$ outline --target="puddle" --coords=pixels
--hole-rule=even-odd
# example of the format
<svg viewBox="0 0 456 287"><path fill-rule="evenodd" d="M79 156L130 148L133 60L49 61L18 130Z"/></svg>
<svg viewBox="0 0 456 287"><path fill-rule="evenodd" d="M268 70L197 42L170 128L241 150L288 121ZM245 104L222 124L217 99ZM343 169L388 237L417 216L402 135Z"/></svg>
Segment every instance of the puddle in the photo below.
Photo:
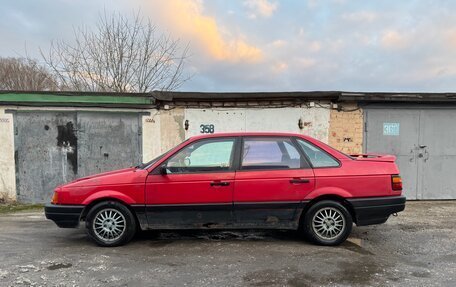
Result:
<svg viewBox="0 0 456 287"><path fill-rule="evenodd" d="M268 240L266 241L285 240L300 240L295 236L293 232L287 231L270 231L256 230L228 231L186 230L180 230L182 231L166 232L161 232L157 239L160 241L163 240L171 240L175 241L180 240L196 240L219 241L232 241L230 240L239 241L261 241Z"/></svg>
<svg viewBox="0 0 456 287"><path fill-rule="evenodd" d="M280 286L293 285L291 284L287 284L287 279L288 275L287 272L282 272L278 270L268 269L264 269L266 270L261 270L248 273L243 278L244 284L250 286L276 286L276 285ZM304 285L298 285L301 286L306 286Z"/></svg>
<svg viewBox="0 0 456 287"><path fill-rule="evenodd" d="M430 278L431 276L430 272L428 271L422 271L424 272L418 271L416 271L411 273L412 276L418 278Z"/></svg>
<svg viewBox="0 0 456 287"><path fill-rule="evenodd" d="M261 240L265 239L265 235L261 233L249 232L240 232L225 231L221 232L209 233L204 233L196 236L198 239L211 240L217 241L222 240Z"/></svg>
<svg viewBox="0 0 456 287"><path fill-rule="evenodd" d="M448 254L446 255L440 256L440 260L447 262L452 263L456 262L456 254Z"/></svg>
<svg viewBox="0 0 456 287"><path fill-rule="evenodd" d="M155 240L150 243L150 247L157 248L165 247L166 246L173 243L174 241L175 240L167 239L163 239L161 240Z"/></svg>
<svg viewBox="0 0 456 287"><path fill-rule="evenodd" d="M53 264L47 267L48 270L55 270L59 269L68 268L72 267L72 264L68 263L57 263Z"/></svg>
<svg viewBox="0 0 456 287"><path fill-rule="evenodd" d="M247 273L243 278L245 285L254 286L289 286L298 287L336 285L361 286L371 286L373 281L377 278L382 278L387 267L386 265L380 264L374 260L367 257L359 260L341 261L334 264L318 263L314 267L307 270L299 271L294 268L283 270L265 269Z"/></svg>

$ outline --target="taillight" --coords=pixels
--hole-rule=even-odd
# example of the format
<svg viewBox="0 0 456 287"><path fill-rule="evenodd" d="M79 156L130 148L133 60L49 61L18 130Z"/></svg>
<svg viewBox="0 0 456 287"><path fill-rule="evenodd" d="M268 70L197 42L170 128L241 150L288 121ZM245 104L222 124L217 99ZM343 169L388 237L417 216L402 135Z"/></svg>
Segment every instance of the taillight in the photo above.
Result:
<svg viewBox="0 0 456 287"><path fill-rule="evenodd" d="M395 190L402 190L402 180L400 176L398 175L392 175L391 177L392 185L392 189Z"/></svg>
<svg viewBox="0 0 456 287"><path fill-rule="evenodd" d="M54 191L51 201L52 204L57 204L58 202L58 193L55 191Z"/></svg>

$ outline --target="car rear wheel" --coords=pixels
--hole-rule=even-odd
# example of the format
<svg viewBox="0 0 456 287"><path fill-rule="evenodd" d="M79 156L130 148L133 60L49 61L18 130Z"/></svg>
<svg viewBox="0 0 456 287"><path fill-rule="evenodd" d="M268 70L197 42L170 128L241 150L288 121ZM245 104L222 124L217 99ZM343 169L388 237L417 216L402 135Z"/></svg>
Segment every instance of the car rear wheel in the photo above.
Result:
<svg viewBox="0 0 456 287"><path fill-rule="evenodd" d="M335 201L323 200L311 206L304 216L301 228L305 236L316 244L330 246L338 245L345 241L351 232L353 222L350 214L346 208L341 204Z"/></svg>
<svg viewBox="0 0 456 287"><path fill-rule="evenodd" d="M119 246L125 244L131 240L135 234L136 230L136 221L134 216L130 210L124 205L115 201L108 201L99 203L92 207L89 212L86 219L86 226L88 234L92 240L101 246Z"/></svg>

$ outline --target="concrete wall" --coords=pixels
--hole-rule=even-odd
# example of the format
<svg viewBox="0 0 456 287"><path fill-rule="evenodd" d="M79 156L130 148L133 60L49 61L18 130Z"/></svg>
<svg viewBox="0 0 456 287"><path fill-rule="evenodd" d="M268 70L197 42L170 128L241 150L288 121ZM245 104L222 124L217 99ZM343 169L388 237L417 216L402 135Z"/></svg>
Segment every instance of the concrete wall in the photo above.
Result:
<svg viewBox="0 0 456 287"><path fill-rule="evenodd" d="M143 162L146 162L152 159L158 155L162 153L162 149L161 140L156 140L161 138L161 118L158 110L149 110L150 115L144 116L142 118L142 128L143 126L142 135L142 142Z"/></svg>
<svg viewBox="0 0 456 287"><path fill-rule="evenodd" d="M363 143L363 129L364 123L362 110L358 107L356 103L347 103L339 106L340 110L331 110L330 116L329 135L329 139L328 143L335 148L346 153L351 154L362 153Z"/></svg>
<svg viewBox="0 0 456 287"><path fill-rule="evenodd" d="M146 162L165 152L185 140L185 134L183 126L184 118L184 108L175 108L170 110L149 110L150 115L143 117L143 161Z"/></svg>
<svg viewBox="0 0 456 287"><path fill-rule="evenodd" d="M130 110L122 109L72 108L28 107L8 107L8 109L51 110L76 111L80 110L115 111L129 111L145 113L142 117L142 158L144 162L148 161L175 146L190 136L200 135L205 127L207 132L212 129L216 132L245 131L286 131L309 135L329 144L347 153L357 153L362 152L363 136L363 114L356 104L343 104L340 111L330 109L330 102L316 102L312 104L307 103L299 106L265 108L259 104L245 103L241 106L233 102L229 107L223 105L218 107L196 106L189 107L177 106L172 106L168 109ZM5 198L11 200L16 199L15 173L13 115L4 113L5 107L0 107L0 199ZM185 121L188 121L188 130L185 129ZM297 126L300 120L303 127Z"/></svg>
<svg viewBox="0 0 456 287"><path fill-rule="evenodd" d="M145 162L150 160L180 143L187 138L192 136L201 135L205 125L207 129L212 128L215 133L222 132L253 131L282 131L299 133L309 135L327 143L329 138L330 113L329 104L323 104L322 107L308 107L304 105L300 107L272 108L251 107L235 108L225 107L215 108L189 108L175 107L169 110L149 110L150 115L143 117L143 161ZM301 120L303 127L299 129L298 122ZM186 120L189 128L185 131L185 124Z"/></svg>
<svg viewBox="0 0 456 287"><path fill-rule="evenodd" d="M96 112L96 114L100 112L131 113L143 113L148 111L135 109L117 108L94 108L60 107L36 107L14 106L0 106L0 201L14 201L18 199L17 195L18 187L16 181L15 151L17 147L15 145L15 134L14 127L16 123L14 123L14 117L12 113L5 113L5 110L11 110L20 112L25 111L38 111L42 112L47 111L57 111L63 114L70 114L76 112ZM35 168L40 169L39 164L35 164ZM36 180L38 181L43 180L43 176ZM52 141L57 141L57 139L52 138ZM33 152L32 147L29 152ZM57 171L61 171L62 167ZM33 141L31 146L34 146ZM31 125L34 123L32 120ZM134 162L137 163L138 159ZM102 138L98 140L103 140Z"/></svg>
<svg viewBox="0 0 456 287"><path fill-rule="evenodd" d="M185 110L185 120L188 120L189 127L185 134L186 137L194 136L200 134L206 125L209 129L213 128L215 133L220 132L245 131L276 131L300 133L314 137L324 142L328 143L328 136L330 113L328 107L308 107L304 105L300 107L268 108L257 107L247 108L223 108L199 109L191 108ZM297 125L301 119L302 125L302 129Z"/></svg>
<svg viewBox="0 0 456 287"><path fill-rule="evenodd" d="M10 114L5 114L5 109L0 106L0 201L10 201L16 199L15 163L14 156L14 139L13 116Z"/></svg>

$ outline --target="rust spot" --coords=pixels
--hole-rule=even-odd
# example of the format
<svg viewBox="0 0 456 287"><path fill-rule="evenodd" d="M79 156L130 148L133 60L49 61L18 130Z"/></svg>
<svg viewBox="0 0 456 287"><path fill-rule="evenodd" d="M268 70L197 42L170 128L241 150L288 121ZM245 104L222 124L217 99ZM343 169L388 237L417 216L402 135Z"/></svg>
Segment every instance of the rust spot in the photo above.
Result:
<svg viewBox="0 0 456 287"><path fill-rule="evenodd" d="M266 220L267 223L273 224L277 224L279 221L279 219L277 217L273 216L268 216Z"/></svg>

